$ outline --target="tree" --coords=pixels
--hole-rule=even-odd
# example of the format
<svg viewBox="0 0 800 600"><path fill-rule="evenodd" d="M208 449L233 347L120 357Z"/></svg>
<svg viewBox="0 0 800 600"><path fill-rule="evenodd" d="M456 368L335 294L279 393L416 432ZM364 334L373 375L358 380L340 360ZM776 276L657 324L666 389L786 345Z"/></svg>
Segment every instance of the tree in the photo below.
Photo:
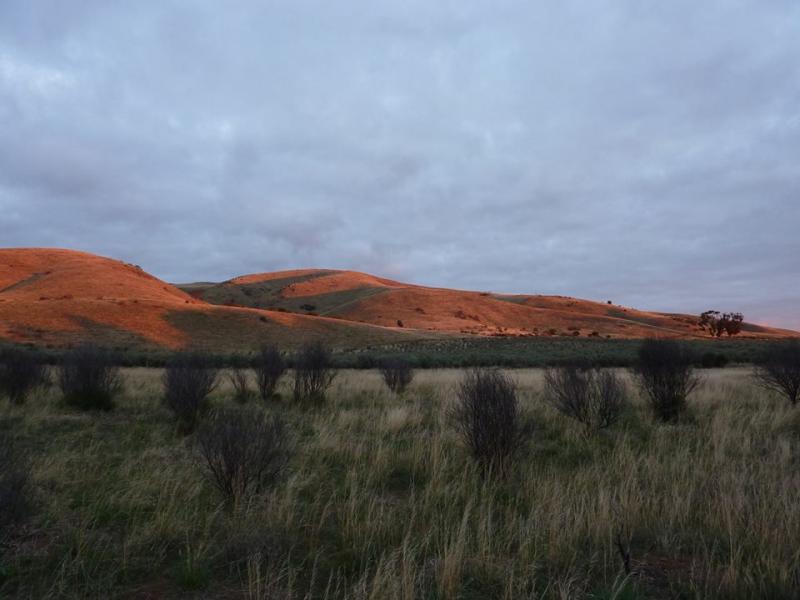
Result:
<svg viewBox="0 0 800 600"><path fill-rule="evenodd" d="M743 317L742 313L721 313L715 310L710 310L702 313L698 322L701 329L705 330L707 329L712 337L721 337L725 332L729 336L733 336L738 334L742 331Z"/></svg>

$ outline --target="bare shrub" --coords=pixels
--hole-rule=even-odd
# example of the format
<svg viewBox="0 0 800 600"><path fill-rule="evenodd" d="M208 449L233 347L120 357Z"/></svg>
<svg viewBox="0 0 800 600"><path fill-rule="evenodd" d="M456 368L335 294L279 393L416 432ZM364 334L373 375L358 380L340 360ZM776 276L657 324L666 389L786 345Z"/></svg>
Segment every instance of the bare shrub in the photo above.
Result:
<svg viewBox="0 0 800 600"><path fill-rule="evenodd" d="M30 467L26 456L16 447L10 434L5 428L0 428L0 543L4 540L11 529L24 518L29 508Z"/></svg>
<svg viewBox="0 0 800 600"><path fill-rule="evenodd" d="M770 343L757 364L754 372L757 382L763 387L777 392L785 396L795 406L800 400L800 341L794 340Z"/></svg>
<svg viewBox="0 0 800 600"><path fill-rule="evenodd" d="M325 392L332 382L336 374L333 368L330 350L320 342L315 342L302 347L295 357L294 370L294 400L299 401L303 400L319 403L325 401Z"/></svg>
<svg viewBox="0 0 800 600"><path fill-rule="evenodd" d="M83 345L66 352L61 362L58 381L65 403L83 410L109 410L113 408L114 397L121 392L123 387L122 378L114 356L111 352L89 345Z"/></svg>
<svg viewBox="0 0 800 600"><path fill-rule="evenodd" d="M626 392L625 385L613 371L575 366L556 367L545 370L545 400L558 411L582 424L588 430L604 429L611 426L618 420L626 403Z"/></svg>
<svg viewBox="0 0 800 600"><path fill-rule="evenodd" d="M206 407L207 399L216 387L218 380L218 371L208 356L197 353L183 353L177 355L168 363L163 376L163 382L165 394L164 399L167 406L174 414L177 420L179 432L186 433L193 431Z"/></svg>
<svg viewBox="0 0 800 600"><path fill-rule="evenodd" d="M275 346L263 346L256 357L254 365L255 374L260 397L265 401L274 398L278 383L286 370L286 363L280 351Z"/></svg>
<svg viewBox="0 0 800 600"><path fill-rule="evenodd" d="M249 384L249 374L248 369L238 366L232 366L226 375L234 390L234 400L240 403L246 403L250 398L252 394Z"/></svg>
<svg viewBox="0 0 800 600"><path fill-rule="evenodd" d="M383 379L389 390L396 394L402 394L414 378L414 371L410 364L404 358L391 358L385 360L381 363L380 370Z"/></svg>
<svg viewBox="0 0 800 600"><path fill-rule="evenodd" d="M701 380L695 373L692 356L685 346L673 340L663 339L647 339L640 345L638 359L633 371L641 390L647 397L656 418L665 422L674 421L685 412L687 405L687 398L697 387Z"/></svg>
<svg viewBox="0 0 800 600"><path fill-rule="evenodd" d="M27 349L21 348L10 348L0 352L0 392L8 397L12 404L22 405L31 391L47 382L47 368L39 355Z"/></svg>
<svg viewBox="0 0 800 600"><path fill-rule="evenodd" d="M253 492L258 493L274 485L286 465L289 455L289 440L284 422L278 416L268 417L248 411L236 410L217 411L198 431L196 442L202 464L210 480L224 497L235 506L246 493Z"/></svg>
<svg viewBox="0 0 800 600"><path fill-rule="evenodd" d="M457 389L456 401L449 409L448 414L450 421L475 460L485 467L502 474L506 471L513 456L523 444L526 433L521 425L515 384L510 378L499 370L475 368L467 372Z"/></svg>

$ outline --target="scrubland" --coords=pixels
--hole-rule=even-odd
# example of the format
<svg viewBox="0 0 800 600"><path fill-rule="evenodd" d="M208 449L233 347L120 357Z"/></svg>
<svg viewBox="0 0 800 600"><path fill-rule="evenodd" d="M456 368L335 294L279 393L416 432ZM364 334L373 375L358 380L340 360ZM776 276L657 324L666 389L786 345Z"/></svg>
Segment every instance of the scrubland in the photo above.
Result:
<svg viewBox="0 0 800 600"><path fill-rule="evenodd" d="M160 369L125 369L125 389L111 412L84 413L65 407L54 387L38 393L21 406L1 404L0 427L31 460L30 514L10 535L0 553L0 596L29 598L172 597L273 599L338 598L402 599L431 598L794 598L800 587L800 409L754 385L748 368L703 370L703 385L690 397L690 414L673 425L656 424L626 374L632 403L613 427L590 434L542 401L542 371L532 369L508 371L518 386L522 415L531 436L503 478L476 468L448 422L447 411L462 370L421 370L404 394L391 394L376 371L339 371L325 403L312 407L295 404L285 376L278 401L251 400L240 409L278 414L286 421L293 451L283 477L275 487L231 505L220 497L201 469L192 435L179 435L163 400ZM210 398L214 407L235 406L227 380Z"/></svg>

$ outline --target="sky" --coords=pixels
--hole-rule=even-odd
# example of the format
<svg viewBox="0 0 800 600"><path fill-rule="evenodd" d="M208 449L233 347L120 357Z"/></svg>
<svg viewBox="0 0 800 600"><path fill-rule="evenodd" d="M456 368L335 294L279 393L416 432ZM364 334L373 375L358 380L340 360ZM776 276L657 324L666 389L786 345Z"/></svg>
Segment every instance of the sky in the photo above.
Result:
<svg viewBox="0 0 800 600"><path fill-rule="evenodd" d="M73 247L134 263L170 282L217 281L246 273L305 267L353 269L422 284L486 291L569 295L656 310L697 313L707 309L742 311L750 321L800 329L800 2L793 0L462 1L456 0L227 1L1 0L0 5L0 246Z"/></svg>

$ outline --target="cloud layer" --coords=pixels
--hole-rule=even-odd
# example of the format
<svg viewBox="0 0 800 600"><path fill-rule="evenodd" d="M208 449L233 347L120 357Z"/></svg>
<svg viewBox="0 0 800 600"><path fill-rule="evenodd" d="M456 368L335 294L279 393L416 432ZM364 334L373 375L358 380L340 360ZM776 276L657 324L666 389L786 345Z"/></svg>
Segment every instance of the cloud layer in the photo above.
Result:
<svg viewBox="0 0 800 600"><path fill-rule="evenodd" d="M323 2L79 2L4 0L0 14L0 245L74 247L134 262L169 281L218 280L242 273L305 266L351 268L428 284L486 290L567 294L668 311L741 310L753 320L800 329L800 5L793 0L758 0L585 3L369 1Z"/></svg>

